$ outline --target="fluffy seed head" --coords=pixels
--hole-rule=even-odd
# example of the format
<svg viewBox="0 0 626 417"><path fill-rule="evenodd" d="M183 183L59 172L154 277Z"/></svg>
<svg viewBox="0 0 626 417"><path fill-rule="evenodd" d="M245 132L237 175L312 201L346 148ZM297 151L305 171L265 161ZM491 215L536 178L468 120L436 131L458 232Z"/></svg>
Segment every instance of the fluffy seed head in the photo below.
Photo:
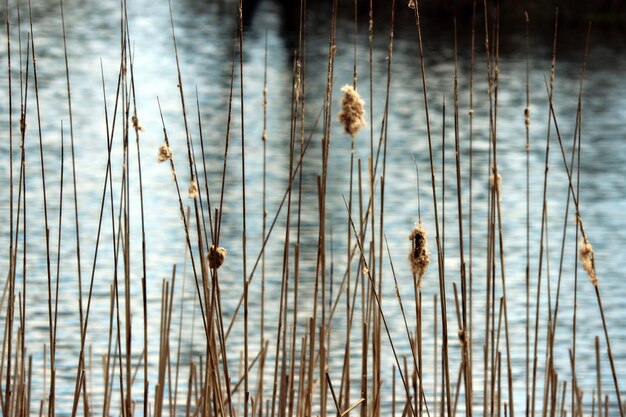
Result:
<svg viewBox="0 0 626 417"><path fill-rule="evenodd" d="M427 269L430 262L430 254L427 246L428 244L426 231L421 222L419 222L411 231L409 235L409 240L411 240L411 247L408 256L412 272L418 280L417 287L422 288L422 279Z"/></svg>
<svg viewBox="0 0 626 417"><path fill-rule="evenodd" d="M227 250L220 246L216 248L214 245L211 245L207 254L207 260L209 264L209 267L213 269L217 269L221 267L224 261L227 254Z"/></svg>
<svg viewBox="0 0 626 417"><path fill-rule="evenodd" d="M497 193L499 202L501 199L501 186L502 178L499 172L495 175L493 174L489 176L490 185L493 189L495 186L495 190Z"/></svg>
<svg viewBox="0 0 626 417"><path fill-rule="evenodd" d="M172 158L173 154L172 150L168 145L164 144L159 147L158 154L158 160L159 162L163 162Z"/></svg>
<svg viewBox="0 0 626 417"><path fill-rule="evenodd" d="M198 186L195 180L194 180L190 183L188 191L189 193L189 198L196 198L198 195L199 191Z"/></svg>
<svg viewBox="0 0 626 417"><path fill-rule="evenodd" d="M579 252L582 266L588 274L591 281L594 286L598 286L598 280L595 269L595 263L594 252L592 246L586 238L582 237L581 239Z"/></svg>
<svg viewBox="0 0 626 417"><path fill-rule="evenodd" d="M412 9L416 9L416 0L409 0L408 5L408 7Z"/></svg>
<svg viewBox="0 0 626 417"><path fill-rule="evenodd" d="M356 90L351 85L345 85L341 90L344 94L342 101L342 109L338 115L339 120L344 126L344 130L353 137L358 133L360 129L366 125L366 121L364 117L365 110L364 109L364 102L361 98Z"/></svg>
<svg viewBox="0 0 626 417"><path fill-rule="evenodd" d="M144 127L140 124L139 124L137 116L132 116L132 122L133 126L136 130L140 132L144 132L145 131Z"/></svg>

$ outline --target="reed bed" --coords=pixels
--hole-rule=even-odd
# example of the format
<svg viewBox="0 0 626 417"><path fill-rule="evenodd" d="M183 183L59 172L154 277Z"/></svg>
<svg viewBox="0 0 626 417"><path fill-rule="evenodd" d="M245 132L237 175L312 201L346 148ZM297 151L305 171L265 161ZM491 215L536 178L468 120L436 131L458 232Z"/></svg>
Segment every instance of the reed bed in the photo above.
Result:
<svg viewBox="0 0 626 417"><path fill-rule="evenodd" d="M187 80L177 44L176 4L168 3L170 40L177 73L162 82L176 86L179 96L157 97L151 107L137 101L135 67L142 52L133 48L134 21L124 0L119 3L119 56L114 73L100 67L101 85L93 85L93 94L102 94L102 131L96 132L106 164L97 175L101 186L86 198L76 169L75 136L72 79L73 52L68 49L63 0L56 9L62 18L65 116L54 135L43 129L48 126L38 78L38 34L30 4L8 4L3 9L6 27L7 113L3 114L8 201L3 203L3 288L1 298L0 404L3 416L47 415L271 417L348 416L450 417L455 416L624 416L620 376L626 361L615 355L611 337L621 314L607 314L602 293L606 279L590 241L599 241L580 194L583 142L583 94L590 36L583 48L575 121L560 119L554 105L559 11L555 15L551 67L545 69L545 91L531 91L529 57L522 95L519 158L525 161L524 222L513 225L504 206L507 195L507 168L499 163L500 55L501 27L497 5L474 1L470 30L462 34L454 18L449 23L454 32L453 84L437 114L431 110L440 98L429 95L431 79L419 1L389 2L385 25L380 24L372 0L348 5L353 12L354 39L337 38L339 0L329 7L325 64L309 60L307 1L299 1L297 41L291 59L288 87L273 85L268 78L268 42L266 33L262 91L249 91L243 1L230 5L235 25L224 108L202 109L197 86L193 101L188 94L195 81ZM413 156L414 168L394 180L416 183L409 196L388 195L389 155L393 146L394 100L394 29L399 15L414 21L413 42L419 52L413 63L420 88L411 93L424 126L412 133L423 153ZM151 252L145 217L155 208L178 215L181 242L168 242L179 261L169 266L170 277L151 276L151 263L162 255ZM282 138L269 128L271 90L286 87L290 96ZM589 293L599 326L595 334L577 334L579 293ZM507 233L512 227L525 231L525 266L506 264ZM556 186L565 196L561 236L550 239L549 193ZM413 215L402 236L388 235L399 200ZM325 68L322 105L309 98L309 76ZM171 205L148 203L154 196L144 194L148 180L174 195ZM593 344L593 374L577 364L579 340ZM353 74L338 74L337 52L353 49ZM486 114L476 114L476 79L485 81ZM30 294L38 281L45 282L46 308L39 308ZM530 95L545 97L547 114L531 114ZM287 146L287 163L279 168L271 159L280 143ZM81 209L85 198L96 199L98 211L86 221ZM226 125L214 125L203 120L207 110L224 113ZM535 117L547 119L547 130L539 135L530 132ZM377 53L387 56L381 79L374 74ZM335 177L346 179L346 191L339 195L331 187ZM349 152L349 168L335 164L336 152ZM531 147L541 147L542 163L531 165ZM146 164L160 165L158 178L145 177ZM523 275L523 286L512 290L507 276ZM526 56L530 56L529 14L525 14ZM73 314L58 313L71 293ZM260 109L246 104L251 94L262 96ZM573 137L570 145L559 126L572 125ZM458 38L472 39L468 51L459 51ZM59 366L59 354L70 355L73 366ZM261 168L261 177L247 170L252 159ZM212 144L204 135L219 130L220 141ZM374 89L384 90L385 101L374 103ZM235 206L241 214L235 226L228 214ZM558 265L550 265L550 252L559 250ZM458 64L461 52L469 56L469 67ZM531 210L531 195L541 203L538 213ZM267 181L281 169L283 182ZM387 48L379 52L375 39L384 39ZM460 78L469 79L469 89L461 91ZM473 161L478 155L488 166L478 168ZM30 342L46 333L44 346ZM158 138L158 146L149 146L148 134ZM485 212L475 209L482 194ZM160 125L144 125L143 120L160 120ZM339 78L353 81L341 88Z"/></svg>

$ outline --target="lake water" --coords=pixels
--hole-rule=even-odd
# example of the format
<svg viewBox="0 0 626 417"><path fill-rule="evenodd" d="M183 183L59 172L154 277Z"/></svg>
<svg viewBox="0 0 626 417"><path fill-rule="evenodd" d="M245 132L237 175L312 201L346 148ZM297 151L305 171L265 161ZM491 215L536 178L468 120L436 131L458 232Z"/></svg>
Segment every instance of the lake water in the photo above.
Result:
<svg viewBox="0 0 626 417"><path fill-rule="evenodd" d="M185 243L176 190L167 164L158 164L156 155L163 138L157 102L159 97L183 192L187 189L186 145L167 1L136 0L128 5L139 121L145 128L141 141L147 249L147 284L151 401L157 372L162 280L170 278L173 265L178 264L171 346L177 346L182 296L183 347L181 381L186 381L191 333L195 334L194 360L203 353L201 320L192 314L195 296L189 264L185 268ZM599 28L592 41L584 87L580 198L580 211L596 255L596 264L619 382L626 382L626 335L623 251L626 246L626 163L626 83L623 78L626 60L622 44ZM418 218L413 154L419 163L423 220L431 238L432 262L424 283L425 389L430 399L433 395L433 295L438 292L433 208L417 34L405 4L399 5L390 90L384 224L406 311L413 311L412 279L406 259L409 232ZM32 7L47 191L53 278L56 273L61 154L61 122L64 126L65 159L57 347L57 413L70 414L79 346L78 286L63 42L59 3L39 0ZM111 118L120 56L119 5L115 2L68 0L64 4L71 82L83 284L90 278L107 156L106 133L100 69L102 64ZM261 3L245 36L244 86L248 273L262 244L263 96L265 40L268 46L267 197L268 219L273 219L288 184L293 55L297 37L273 2ZM526 162L524 118L527 58L523 26L502 28L498 99L498 168L502 177L502 213L511 347L516 411L521 414L525 405L526 229ZM229 2L184 0L172 4L192 137L200 161L195 94L197 88L209 182L214 205L221 181L236 10ZM452 19L432 20L424 16L424 41L438 198L445 231L445 271L449 298L453 282L460 283L453 116L454 37ZM303 165L298 333L303 334L305 320L312 315L318 231L317 176L321 174L321 130L313 128L324 99L330 18L326 7L310 7L308 19L306 75L307 131L315 132ZM33 358L33 411L44 393L44 345L49 344L45 234L35 99L31 72L28 87L27 130L25 138L27 222L26 345ZM473 200L474 354L476 409L482 408L482 350L485 315L486 216L489 182L487 78L482 26L478 32L475 76L472 196ZM347 216L342 196L349 194L350 141L333 115L340 110L340 87L353 81L354 29L350 7L338 19L327 201L327 239L332 241L332 282L327 284L335 293L346 266ZM544 80L549 77L551 53L550 26L533 25L530 39L531 107L530 185L531 291L533 301L537 285L548 108ZM242 292L242 218L240 101L233 100L232 138L225 189L221 244L229 250L220 277L224 316L230 320ZM582 268L578 270L577 376L589 414L596 379L594 337L601 337L603 391L611 396L610 414L618 414L594 290ZM88 335L94 368L87 373L93 405L99 413L103 394L101 357L107 350L110 293L114 267L110 212L105 211ZM545 340L549 284L554 308L568 181L555 134L552 130L547 201L549 242L543 264L539 340ZM585 30L568 30L558 40L554 104L567 155L572 148ZM373 57L373 99L369 93L369 50L366 13L360 17L357 42L358 88L366 104L368 123L373 101L373 133L378 141L385 99L387 70L388 13L376 14ZM572 382L568 352L572 344L575 248L573 212L570 206L559 302L559 325L555 346L555 365L561 381ZM0 248L0 271L7 271L10 231L7 37L1 33L0 109ZM133 354L137 363L143 344L141 316L141 236L135 144L130 157L130 249L133 310ZM459 88L462 188L466 250L469 225L469 117L470 25L459 22ZM268 243L266 271L267 323L265 331L273 353L275 345L285 223L283 211ZM19 66L17 4L10 2L13 113L13 177L16 185L19 173ZM411 355L385 255L383 308L400 355ZM345 335L345 307L337 310L330 350L330 377L339 382ZM382 407L390 414L393 361L387 340L383 338ZM448 299L452 385L456 384L459 350L453 299ZM363 161L364 194L367 199L367 159L370 153L369 126L356 137L355 157ZM243 321L239 316L229 340L232 373L236 373L243 340ZM112 162L115 205L119 203L122 143L116 134ZM260 312L261 278L258 270L251 286L250 311L255 320ZM28 13L26 5L20 3L22 48L25 55ZM539 388L543 385L545 342L539 343ZM250 352L258 352L260 334L255 321ZM447 102L445 148L442 139L442 101ZM355 401L360 358L352 359ZM133 388L140 412L141 371ZM265 376L271 389L271 365ZM499 265L497 297L501 295ZM183 272L188 272L183 294Z"/></svg>

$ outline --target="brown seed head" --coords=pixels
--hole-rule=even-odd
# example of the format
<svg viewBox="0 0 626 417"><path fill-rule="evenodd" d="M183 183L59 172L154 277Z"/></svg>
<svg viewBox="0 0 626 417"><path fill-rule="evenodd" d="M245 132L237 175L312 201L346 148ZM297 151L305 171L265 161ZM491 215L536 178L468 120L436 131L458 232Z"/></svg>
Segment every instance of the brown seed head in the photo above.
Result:
<svg viewBox="0 0 626 417"><path fill-rule="evenodd" d="M189 186L188 193L189 191L189 198L195 198L198 196L199 192L198 186L195 180L192 180Z"/></svg>
<svg viewBox="0 0 626 417"><path fill-rule="evenodd" d="M426 231L421 222L419 222L411 231L409 235L409 240L411 240L411 248L408 255L409 262L414 276L418 278L418 282L417 284L418 288L422 288L422 279L427 269L430 262L430 254L427 246L428 244Z"/></svg>
<svg viewBox="0 0 626 417"><path fill-rule="evenodd" d="M345 85L341 90L344 94L342 101L342 109L338 115L339 120L344 126L344 130L353 137L358 133L360 129L366 125L366 121L364 117L365 110L364 109L364 102L361 98L356 90L351 85Z"/></svg>
<svg viewBox="0 0 626 417"><path fill-rule="evenodd" d="M144 132L145 130L143 126L139 124L137 116L132 116L132 122L133 126L136 130L140 132Z"/></svg>
<svg viewBox="0 0 626 417"><path fill-rule="evenodd" d="M501 186L502 178L499 172L494 177L494 174L490 175L489 179L490 183L490 185L493 189L495 186L495 190L497 193L499 202L501 199Z"/></svg>
<svg viewBox="0 0 626 417"><path fill-rule="evenodd" d="M168 145L164 144L159 147L158 156L158 160L159 162L163 162L172 158L173 154L172 150Z"/></svg>
<svg viewBox="0 0 626 417"><path fill-rule="evenodd" d="M598 284L598 280L595 269L595 261L594 252L592 246L586 238L582 237L581 239L579 252L582 266L588 274L591 281L595 288Z"/></svg>
<svg viewBox="0 0 626 417"><path fill-rule="evenodd" d="M209 267L213 269L217 269L221 267L224 261L227 254L227 250L220 246L220 247L215 248L215 245L211 245L207 254L207 260L209 264Z"/></svg>

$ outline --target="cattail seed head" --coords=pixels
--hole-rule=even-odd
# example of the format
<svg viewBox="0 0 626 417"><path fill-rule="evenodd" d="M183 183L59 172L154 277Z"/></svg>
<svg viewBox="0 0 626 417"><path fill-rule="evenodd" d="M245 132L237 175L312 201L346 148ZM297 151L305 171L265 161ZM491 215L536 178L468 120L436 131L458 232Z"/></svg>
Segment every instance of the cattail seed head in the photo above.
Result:
<svg viewBox="0 0 626 417"><path fill-rule="evenodd" d="M416 9L416 0L409 0L408 5L409 8L412 9Z"/></svg>
<svg viewBox="0 0 626 417"><path fill-rule="evenodd" d="M189 186L188 193L189 191L189 198L195 198L198 196L199 192L198 186L195 180L192 180Z"/></svg>
<svg viewBox="0 0 626 417"><path fill-rule="evenodd" d="M595 269L595 261L594 252L592 246L586 238L582 237L581 239L579 252L582 266L588 274L591 281L595 288L598 284L598 280Z"/></svg>
<svg viewBox="0 0 626 417"><path fill-rule="evenodd" d="M422 279L427 269L430 262L430 254L427 246L428 244L426 231L421 222L421 220L411 231L409 235L409 240L411 240L411 247L408 256L412 272L418 280L417 287L422 288Z"/></svg>
<svg viewBox="0 0 626 417"><path fill-rule="evenodd" d="M217 269L221 267L224 261L227 254L227 250L220 246L216 248L215 245L211 245L208 252L206 257L210 268Z"/></svg>
<svg viewBox="0 0 626 417"><path fill-rule="evenodd" d="M466 333L464 329L459 329L457 334L462 347L465 347L467 343L467 338Z"/></svg>
<svg viewBox="0 0 626 417"><path fill-rule="evenodd" d="M158 160L159 162L163 162L172 158L173 154L172 150L168 145L164 144L159 147L158 156Z"/></svg>
<svg viewBox="0 0 626 417"><path fill-rule="evenodd" d="M341 90L344 94L342 101L342 110L338 113L339 120L344 126L344 130L353 137L358 133L360 129L366 125L366 121L364 117L365 110L364 109L364 102L361 98L356 90L351 85L345 85Z"/></svg>
<svg viewBox="0 0 626 417"><path fill-rule="evenodd" d="M144 132L145 130L143 126L139 124L137 116L132 116L132 123L134 128L139 132Z"/></svg>

